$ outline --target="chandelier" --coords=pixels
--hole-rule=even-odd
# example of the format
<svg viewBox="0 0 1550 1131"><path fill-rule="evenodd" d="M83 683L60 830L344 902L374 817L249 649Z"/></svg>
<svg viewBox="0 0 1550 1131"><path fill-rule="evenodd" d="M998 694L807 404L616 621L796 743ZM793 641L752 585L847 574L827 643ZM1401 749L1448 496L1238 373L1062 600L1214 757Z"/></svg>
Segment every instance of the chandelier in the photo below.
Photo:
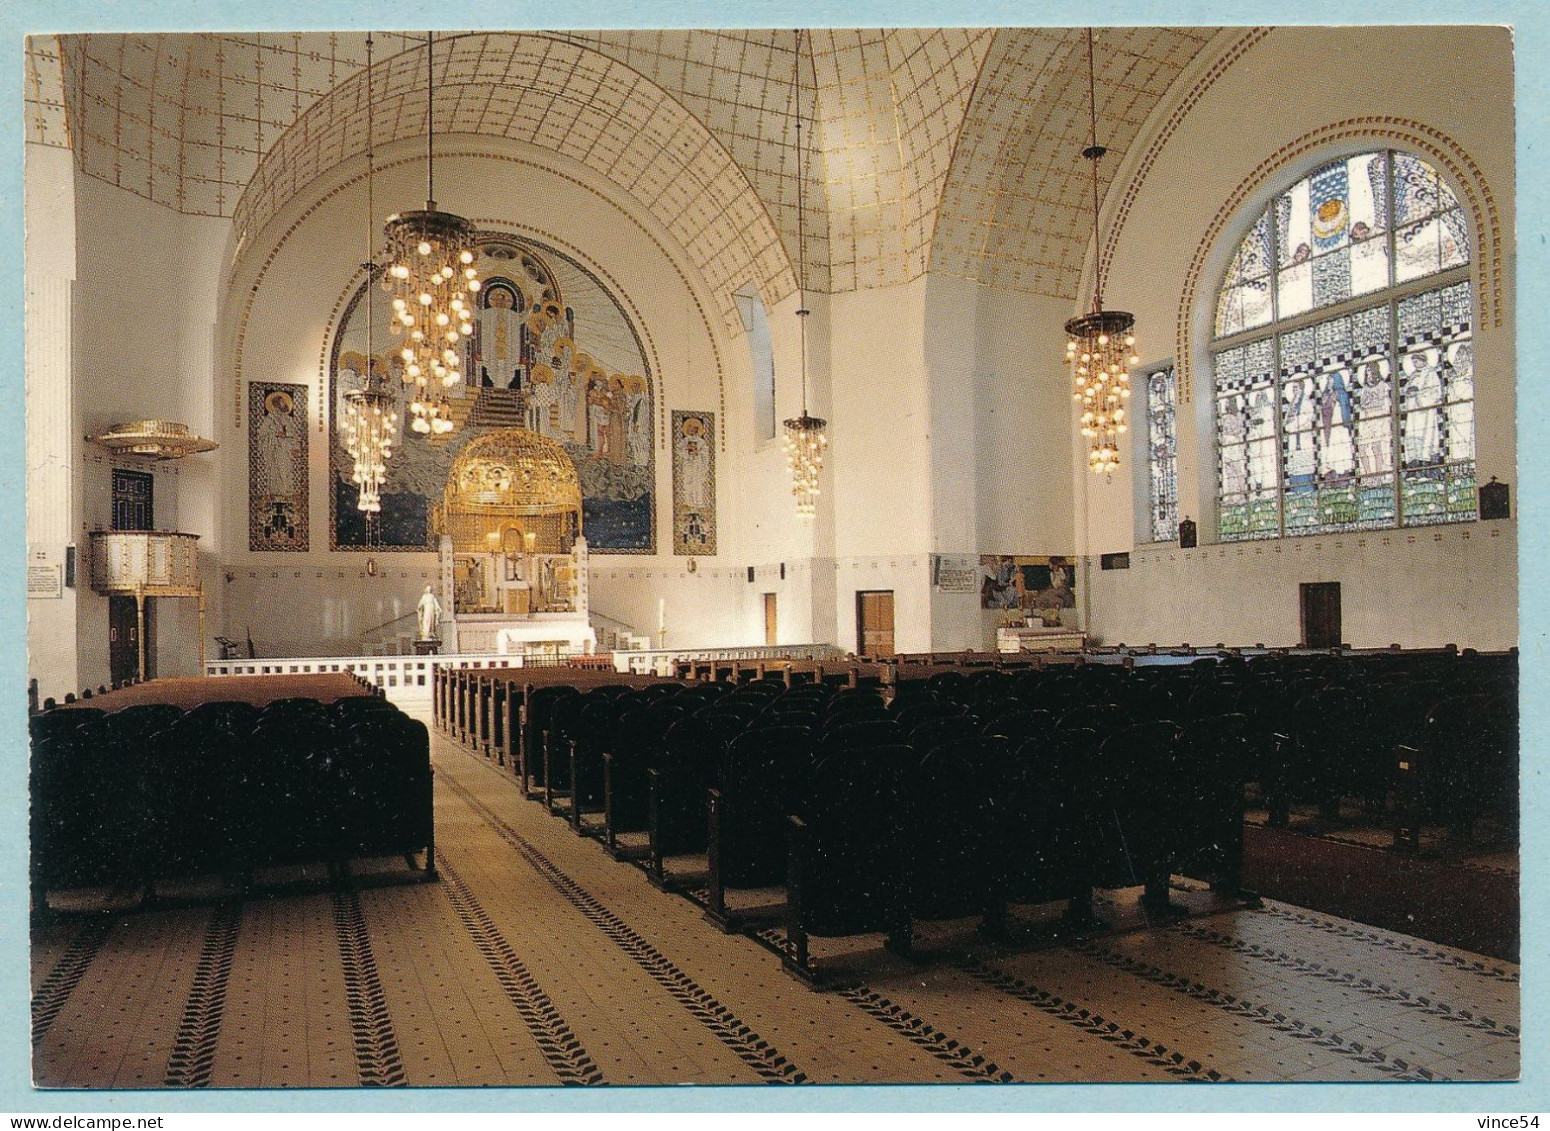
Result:
<svg viewBox="0 0 1550 1131"><path fill-rule="evenodd" d="M805 304L805 227L800 72L802 34L799 29L796 33L796 68L794 80L795 102L797 203L798 213L798 308L796 312L800 320L800 364L802 395L802 410L800 416L784 420L784 440L798 517L810 517L815 514L825 450L828 444L826 420L809 415L807 407L807 318L810 313Z"/></svg>
<svg viewBox="0 0 1550 1131"><path fill-rule="evenodd" d="M1091 126L1091 144L1081 153L1092 165L1094 266L1094 298L1091 312L1065 322L1067 364L1071 367L1074 387L1072 397L1081 409L1080 421L1081 435L1090 440L1089 467L1094 473L1106 473L1119 467L1119 435L1127 431L1125 403L1130 396L1129 369L1140 362L1134 351L1134 316L1128 312L1102 309L1103 265L1099 228L1098 162L1107 150L1097 142L1093 39L1092 28L1086 30Z"/></svg>
<svg viewBox="0 0 1550 1131"><path fill-rule="evenodd" d="M424 435L443 435L456 428L456 422L452 419L450 406L444 395L431 393L423 389L417 389L410 402L409 407L413 419L410 426L416 433Z"/></svg>
<svg viewBox="0 0 1550 1131"><path fill-rule="evenodd" d="M369 515L381 512L381 489L386 476L386 468L398 430L398 418L394 398L378 375L372 371L376 366L376 360L367 355L368 375L364 387L346 393L342 425L344 443L353 465L352 480L359 490L357 508Z"/></svg>
<svg viewBox="0 0 1550 1131"><path fill-rule="evenodd" d="M411 426L416 433L443 435L456 426L442 389L457 384L462 378L460 341L472 333L475 297L480 285L473 254L474 224L459 216L437 210L434 194L434 125L433 32L427 32L427 199L425 209L389 215L385 227L388 264L381 286L393 296L393 333L405 339L400 352L404 381L416 387L410 408L414 419Z"/></svg>
<svg viewBox="0 0 1550 1131"><path fill-rule="evenodd" d="M341 427L345 448L352 461L352 480L358 489L357 508L369 517L381 512L381 491L398 429L398 417L395 397L387 388L379 372L380 367L373 353L374 331L370 285L377 266L371 261L375 210L373 191L374 155L372 151L374 138L371 89L372 38L369 33L366 39L367 109L367 262L363 264L367 273L366 294L366 339L363 386L345 393Z"/></svg>

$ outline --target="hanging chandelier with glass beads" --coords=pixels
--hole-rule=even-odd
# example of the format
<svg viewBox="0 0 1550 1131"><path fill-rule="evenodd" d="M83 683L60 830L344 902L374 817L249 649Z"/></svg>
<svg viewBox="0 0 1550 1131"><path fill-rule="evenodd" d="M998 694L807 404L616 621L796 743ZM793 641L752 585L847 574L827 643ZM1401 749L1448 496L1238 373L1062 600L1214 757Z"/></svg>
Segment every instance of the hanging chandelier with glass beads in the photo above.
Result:
<svg viewBox="0 0 1550 1131"><path fill-rule="evenodd" d="M398 432L399 420L393 395L379 376L369 372L374 360L367 356L368 376L363 387L345 393L342 426L344 444L352 462L352 480L359 490L357 508L370 515L381 512L381 491Z"/></svg>
<svg viewBox="0 0 1550 1131"><path fill-rule="evenodd" d="M1125 405L1130 395L1128 370L1140 360L1134 353L1133 315L1122 311L1106 311L1098 307L1092 313L1067 321L1067 363L1072 367L1074 390L1072 396L1082 409L1079 418L1081 434L1091 442L1088 460L1090 469L1097 473L1106 473L1119 467L1119 435L1128 430Z"/></svg>
<svg viewBox="0 0 1550 1131"><path fill-rule="evenodd" d="M825 453L828 442L826 420L809 414L807 407L807 319L810 314L805 302L805 242L800 69L802 34L799 29L796 33L796 65L794 83L795 100L796 162L798 225L798 263L797 267L798 311L801 326L800 347L802 409L799 417L785 419L783 437L798 517L811 517L815 514Z"/></svg>
<svg viewBox="0 0 1550 1131"><path fill-rule="evenodd" d="M373 353L375 341L370 284L377 267L371 259L375 220L374 194L374 136L371 93L372 39L369 33L366 38L367 110L367 261L363 265L367 273L366 292L366 347L364 351L363 385L345 393L341 425L345 448L352 462L352 480L358 490L357 508L369 517L381 512L381 492L399 425L396 400L380 373L381 367Z"/></svg>
<svg viewBox="0 0 1550 1131"><path fill-rule="evenodd" d="M456 426L443 390L462 380L460 342L471 334L480 283L474 263L475 228L463 217L437 210L434 194L434 85L432 59L435 35L427 32L427 199L425 209L394 214L385 221L387 268L383 274L382 287L392 295L393 332L402 338L403 381L416 387L411 406L413 431L423 434L446 434Z"/></svg>
<svg viewBox="0 0 1550 1131"><path fill-rule="evenodd" d="M820 493L820 483L825 451L827 446L826 420L808 415L805 408L801 416L784 421L784 439L798 516L811 518L816 512L817 497Z"/></svg>
<svg viewBox="0 0 1550 1131"><path fill-rule="evenodd" d="M1098 162L1107 151L1097 141L1093 33L1088 27L1087 34L1091 143L1081 154L1092 166L1094 264L1094 298L1091 312L1066 322L1066 361L1071 370L1073 383L1072 399L1080 406L1079 426L1082 436L1090 441L1088 467L1101 475L1120 466L1119 436L1127 431L1126 404L1130 396L1129 372L1140 360L1134 352L1134 316L1128 312L1103 309L1103 264L1099 228L1099 198Z"/></svg>

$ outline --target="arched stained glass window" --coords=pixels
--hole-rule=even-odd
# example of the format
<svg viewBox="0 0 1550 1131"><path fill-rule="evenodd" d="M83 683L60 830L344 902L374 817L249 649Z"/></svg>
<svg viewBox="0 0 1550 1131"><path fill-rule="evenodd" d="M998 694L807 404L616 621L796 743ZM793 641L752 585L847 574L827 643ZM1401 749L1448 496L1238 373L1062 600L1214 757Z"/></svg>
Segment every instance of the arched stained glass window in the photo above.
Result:
<svg viewBox="0 0 1550 1131"><path fill-rule="evenodd" d="M1411 154L1376 152L1344 158L1321 167L1280 194L1258 215L1235 252L1217 296L1212 353L1218 462L1218 534L1223 541L1472 520L1476 517L1469 225L1456 198L1432 166Z"/></svg>

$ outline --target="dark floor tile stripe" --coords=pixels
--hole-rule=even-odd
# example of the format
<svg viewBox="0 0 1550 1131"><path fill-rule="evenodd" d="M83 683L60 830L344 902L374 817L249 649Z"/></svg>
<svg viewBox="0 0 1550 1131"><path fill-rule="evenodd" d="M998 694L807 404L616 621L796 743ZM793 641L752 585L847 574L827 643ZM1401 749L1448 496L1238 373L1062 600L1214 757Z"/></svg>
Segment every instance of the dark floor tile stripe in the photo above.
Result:
<svg viewBox="0 0 1550 1131"><path fill-rule="evenodd" d="M406 1086L407 1082L400 1049L393 1028L358 897L354 891L333 892L333 918L344 978L359 1084L363 1086Z"/></svg>
<svg viewBox="0 0 1550 1131"><path fill-rule="evenodd" d="M839 994L869 1015L970 1079L982 1083L1014 1083L1014 1074L1002 1070L993 1062L950 1037L921 1018L864 985L840 989Z"/></svg>
<svg viewBox="0 0 1550 1131"><path fill-rule="evenodd" d="M1230 1082L1231 1078L1219 1071L1102 1016L1006 972L978 961L958 962L958 968L982 983L1039 1009L1049 1015L1184 1080L1202 1082Z"/></svg>
<svg viewBox="0 0 1550 1131"><path fill-rule="evenodd" d="M808 1076L624 922L577 883L464 786L447 773L437 779L448 786L569 903L582 914L710 1032L713 1036L768 1083L805 1083Z"/></svg>
<svg viewBox="0 0 1550 1131"><path fill-rule="evenodd" d="M209 1086L224 1012L226 993L239 934L241 907L238 902L229 902L218 907L207 925L194 977L168 1062L164 1083L168 1087L201 1088Z"/></svg>
<svg viewBox="0 0 1550 1131"><path fill-rule="evenodd" d="M1446 1079L1421 1066L1367 1047L1297 1018L1194 981L1185 976L1112 951L1089 941L1075 944L1073 949L1142 980L1178 993L1232 1015L1310 1043L1356 1063L1364 1064L1392 1079L1407 1082L1432 1082Z"/></svg>
<svg viewBox="0 0 1550 1131"><path fill-rule="evenodd" d="M1376 931L1363 929L1351 924L1330 920L1314 914L1268 903L1254 912L1345 938L1359 941L1389 951L1438 963L1480 977L1517 984L1520 980L1519 973L1424 945Z"/></svg>
<svg viewBox="0 0 1550 1131"><path fill-rule="evenodd" d="M34 1045L45 1036L74 990L80 983L107 939L112 921L106 917L93 917L83 924L60 959L47 975L32 998L31 1040Z"/></svg>
<svg viewBox="0 0 1550 1131"><path fill-rule="evenodd" d="M1344 987L1363 995L1458 1024L1471 1029L1518 1040L1519 1028L1437 1000L1432 997L1397 987L1212 930L1201 925L1182 923L1173 926L1172 931L1248 958L1286 970Z"/></svg>
<svg viewBox="0 0 1550 1131"><path fill-rule="evenodd" d="M442 891L500 983L548 1063L564 1085L597 1085L606 1083L601 1071L552 1001L510 945L454 867L438 851L437 858Z"/></svg>

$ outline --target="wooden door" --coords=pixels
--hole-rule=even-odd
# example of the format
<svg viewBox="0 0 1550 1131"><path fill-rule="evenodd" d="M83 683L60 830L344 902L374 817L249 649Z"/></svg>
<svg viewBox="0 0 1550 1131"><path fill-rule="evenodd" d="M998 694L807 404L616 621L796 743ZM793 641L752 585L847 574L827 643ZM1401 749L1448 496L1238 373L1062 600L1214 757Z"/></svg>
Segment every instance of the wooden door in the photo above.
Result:
<svg viewBox="0 0 1550 1131"><path fill-rule="evenodd" d="M894 591L863 591L857 593L857 630L858 652L863 655L873 657L894 655Z"/></svg>
<svg viewBox="0 0 1550 1131"><path fill-rule="evenodd" d="M1301 622L1303 647L1320 649L1338 647L1342 641L1340 583L1301 583Z"/></svg>
<svg viewBox="0 0 1550 1131"><path fill-rule="evenodd" d="M773 593L764 593L763 597L764 609L765 645L775 647L778 643L777 620L777 595Z"/></svg>
<svg viewBox="0 0 1550 1131"><path fill-rule="evenodd" d="M109 596L109 627L110 681L119 683L133 678L138 673L140 656L139 629L135 598L126 596ZM146 671L143 675L145 679L153 679L156 673L154 599L147 599L145 603Z"/></svg>
<svg viewBox="0 0 1550 1131"><path fill-rule="evenodd" d="M133 678L137 671L139 659L138 626L135 601L132 597L109 596L109 628L110 678L113 683L117 684Z"/></svg>

